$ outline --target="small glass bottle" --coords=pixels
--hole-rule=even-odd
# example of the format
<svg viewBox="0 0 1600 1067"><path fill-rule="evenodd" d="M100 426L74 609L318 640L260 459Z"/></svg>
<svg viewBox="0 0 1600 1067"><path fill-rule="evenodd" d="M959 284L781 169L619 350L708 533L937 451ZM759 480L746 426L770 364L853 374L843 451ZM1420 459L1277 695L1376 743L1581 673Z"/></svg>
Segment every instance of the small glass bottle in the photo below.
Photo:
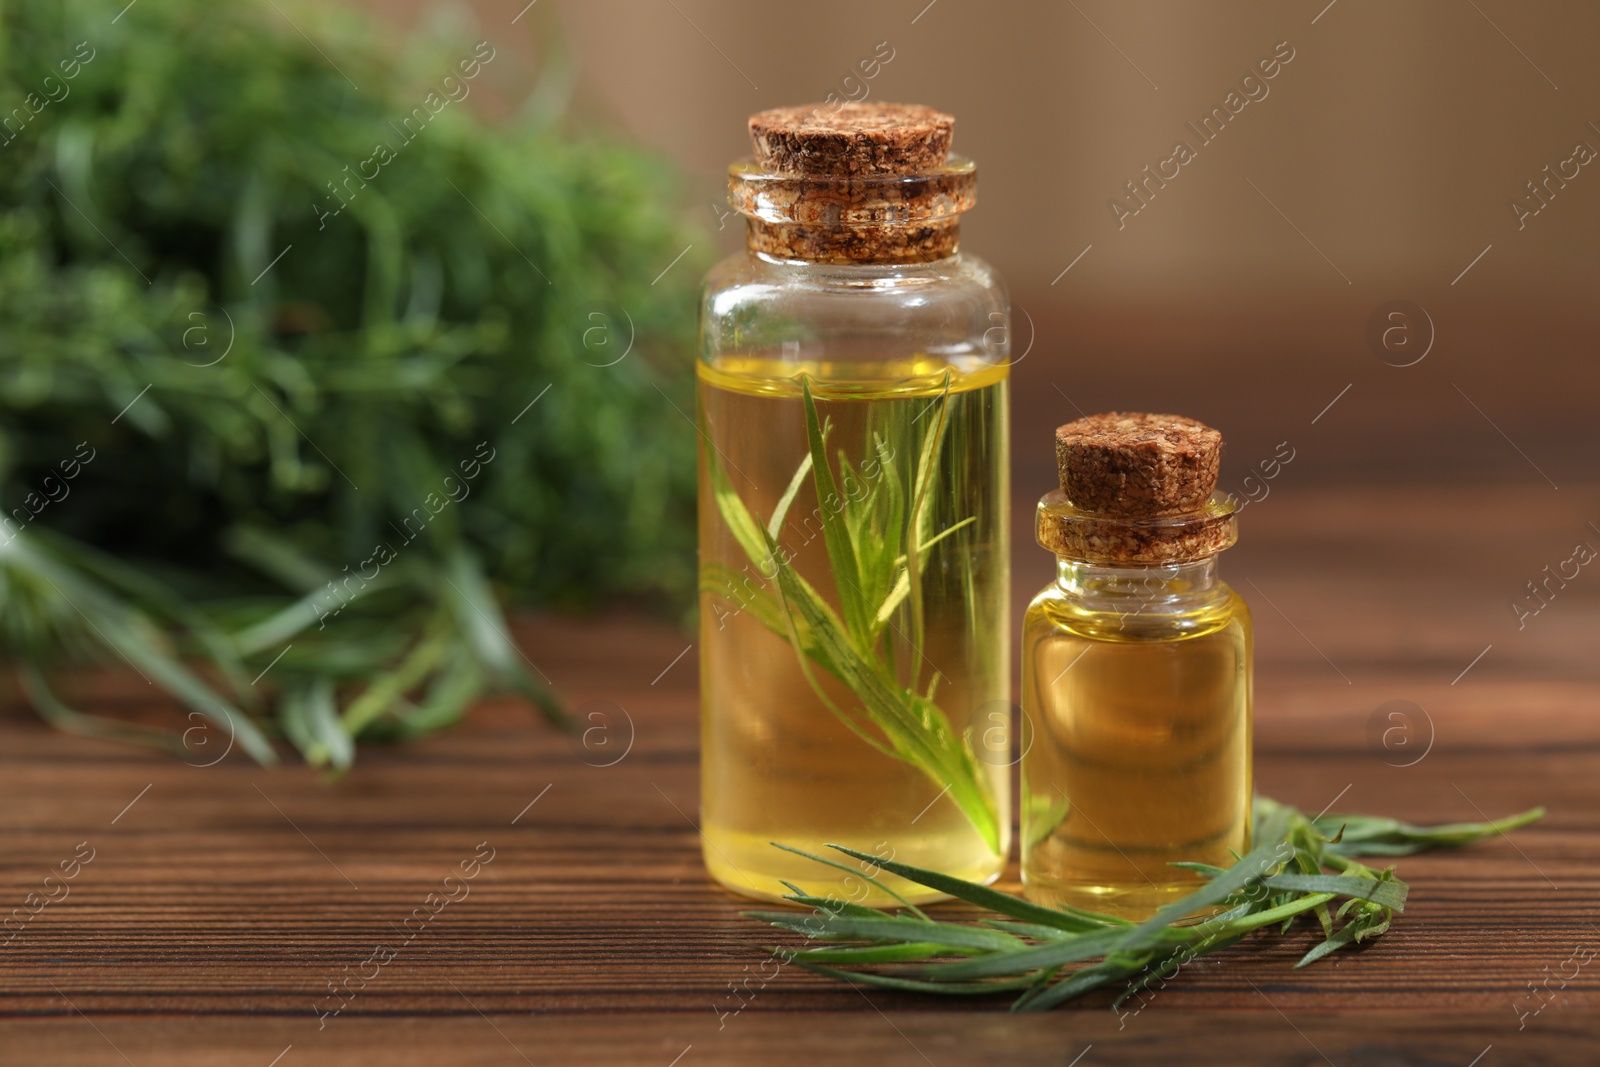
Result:
<svg viewBox="0 0 1600 1067"><path fill-rule="evenodd" d="M1058 428L1055 441L1062 488L1041 498L1037 512L1039 544L1057 555L1059 577L1033 600L1025 615L1023 643L1023 712L1033 733L1022 761L1022 875L1029 898L1139 920L1199 886L1200 876L1168 864L1182 860L1226 866L1251 847L1252 631L1249 612L1242 598L1216 576L1216 556L1236 540L1235 503L1212 499L1221 447L1220 433L1191 420L1169 415L1111 414L1087 417Z"/></svg>
<svg viewBox="0 0 1600 1067"><path fill-rule="evenodd" d="M848 104L779 109L751 117L756 156L730 167L730 202L746 218L748 249L713 268L704 285L699 356L701 757L703 853L709 872L727 888L757 897L780 898L790 882L809 892L874 905L893 903L865 875L847 874L772 847L772 841L831 856L828 842L985 882L998 876L1009 846L1008 300L994 270L957 249L959 215L975 203L975 166L948 153L954 119L921 106ZM893 879L914 900L934 894Z"/></svg>

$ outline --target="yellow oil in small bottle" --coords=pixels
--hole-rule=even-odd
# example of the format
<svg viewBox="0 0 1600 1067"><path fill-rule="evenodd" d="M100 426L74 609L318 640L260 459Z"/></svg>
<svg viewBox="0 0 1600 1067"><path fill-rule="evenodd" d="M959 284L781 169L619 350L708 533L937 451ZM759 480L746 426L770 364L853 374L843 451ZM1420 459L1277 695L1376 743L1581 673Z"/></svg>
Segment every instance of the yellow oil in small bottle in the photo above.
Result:
<svg viewBox="0 0 1600 1067"><path fill-rule="evenodd" d="M893 902L865 876L854 877L771 847L777 841L823 855L831 842L981 882L998 877L1008 846L1008 548L1007 366L975 362L962 369L929 357L882 363L809 363L731 356L700 363L701 487L699 530L701 559L702 827L704 859L711 874L727 888L756 897L781 898L789 881L809 893L873 905ZM908 517L920 475L926 479L922 538L941 535L917 557L918 576L888 614L872 653L887 663L901 686L931 697L957 743L971 748L977 781L994 804L987 836L925 769L881 749L882 734L869 724L862 737L829 706L859 715L860 695L821 663L796 651L773 559L752 559L716 498L713 465L757 524L766 525L793 483L799 486L774 537L789 567L841 616L841 575L831 566L823 515L850 519L864 545L885 534L878 560L891 570L915 532ZM810 452L803 383L809 385L838 493L820 500L814 476L795 477ZM879 873L912 900L930 900L932 892ZM940 427L928 471L919 471L930 428ZM867 563L855 579L869 585Z"/></svg>
<svg viewBox="0 0 1600 1067"><path fill-rule="evenodd" d="M1024 876L1029 897L1139 920L1199 886L1200 876L1168 865L1179 860L1226 866L1249 849L1251 781L1251 621L1243 599L1211 575L1208 561L1132 571L1063 563L1063 578L1036 597L1025 616L1023 640L1023 707L1034 732L1022 769ZM1085 595L1097 583L1104 596Z"/></svg>

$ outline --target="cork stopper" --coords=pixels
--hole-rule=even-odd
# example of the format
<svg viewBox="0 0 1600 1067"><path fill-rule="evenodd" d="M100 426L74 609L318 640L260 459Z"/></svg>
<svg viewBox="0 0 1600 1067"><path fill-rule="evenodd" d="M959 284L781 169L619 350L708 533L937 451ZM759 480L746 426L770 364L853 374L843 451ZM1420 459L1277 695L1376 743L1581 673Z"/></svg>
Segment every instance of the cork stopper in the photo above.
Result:
<svg viewBox="0 0 1600 1067"><path fill-rule="evenodd" d="M782 259L824 263L916 263L953 255L959 237L959 216L975 204L976 168L950 153L954 122L951 116L921 105L848 103L777 108L750 116L749 125L755 156L730 168L730 203L747 218L748 245L752 250Z"/></svg>
<svg viewBox="0 0 1600 1067"><path fill-rule="evenodd" d="M1080 419L1057 428L1054 441L1062 491L1049 494L1039 503L1039 539L1042 546L1068 558L1107 564L1160 564L1203 558L1226 548L1236 540L1235 504L1211 501L1219 470L1222 434L1198 421L1174 415L1139 413L1105 413Z"/></svg>
<svg viewBox="0 0 1600 1067"><path fill-rule="evenodd" d="M813 105L770 109L749 117L749 126L757 163L771 170L786 173L838 176L910 175L937 170L948 160L955 118L926 106L888 103L847 103L840 105Z"/></svg>
<svg viewBox="0 0 1600 1067"><path fill-rule="evenodd" d="M1054 435L1061 487L1076 509L1101 516L1158 517L1195 512L1209 499L1217 481L1222 441L1221 433L1194 420L1175 415L1138 413L1107 413L1083 418L1059 427Z"/></svg>

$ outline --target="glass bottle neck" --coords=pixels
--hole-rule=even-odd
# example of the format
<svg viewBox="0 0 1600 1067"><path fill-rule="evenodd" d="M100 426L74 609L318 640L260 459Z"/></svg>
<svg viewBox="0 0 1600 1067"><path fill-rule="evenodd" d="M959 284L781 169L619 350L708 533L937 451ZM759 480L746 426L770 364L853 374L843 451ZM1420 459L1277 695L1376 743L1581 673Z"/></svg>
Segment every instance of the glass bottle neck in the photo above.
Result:
<svg viewBox="0 0 1600 1067"><path fill-rule="evenodd" d="M1204 602L1225 594L1225 588L1217 577L1216 556L1193 561L1160 565L1136 565L1114 566L1089 563L1058 556L1057 585L1081 604L1092 609L1116 613L1162 614L1187 612Z"/></svg>
<svg viewBox="0 0 1600 1067"><path fill-rule="evenodd" d="M774 261L813 264L839 264L891 266L922 263L948 258L956 253L959 242L959 221L953 218L946 222L915 227L886 225L838 226L793 225L776 223L757 218L747 218L747 248Z"/></svg>

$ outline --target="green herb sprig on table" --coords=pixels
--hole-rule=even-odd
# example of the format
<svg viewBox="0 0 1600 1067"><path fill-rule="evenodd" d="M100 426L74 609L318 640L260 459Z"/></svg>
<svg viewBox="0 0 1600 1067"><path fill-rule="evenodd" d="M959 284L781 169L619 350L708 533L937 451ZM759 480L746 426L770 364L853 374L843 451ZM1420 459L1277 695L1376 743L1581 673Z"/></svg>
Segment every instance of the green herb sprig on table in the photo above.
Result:
<svg viewBox="0 0 1600 1067"><path fill-rule="evenodd" d="M1315 919L1323 938L1295 966L1305 966L1339 949L1381 936L1405 907L1409 887L1388 867L1377 871L1357 861L1358 856L1401 856L1431 849L1461 846L1532 823L1545 813L1541 807L1497 821L1421 827L1391 819L1366 816L1311 817L1268 798L1255 799L1255 847L1229 868L1176 863L1205 877L1205 885L1140 924L1071 907L1051 908L978 884L835 845L829 847L862 862L861 871L875 868L1005 916L971 924L939 922L905 900L906 912L896 915L795 891L786 898L813 911L751 911L744 915L830 944L824 947L774 950L816 973L896 990L959 995L1018 993L1013 1011L1044 1010L1111 983L1126 982L1115 1008L1194 958L1224 949L1255 931L1275 927L1281 935L1305 914ZM844 867L837 860L801 853L829 866ZM900 900L889 885L878 886Z"/></svg>
<svg viewBox="0 0 1600 1067"><path fill-rule="evenodd" d="M949 385L917 418L932 414L920 429L901 406L869 425L873 454L859 458L856 467L874 458L882 465L870 491L857 502L840 493L826 449L831 427L820 420L809 379L801 377L809 449L765 526L751 513L729 480L713 448L707 453L713 497L726 526L754 566L775 571L776 591L755 590L741 600L756 619L794 648L798 663L821 703L866 743L889 756L912 763L948 793L993 851L1000 850L1000 829L993 791L968 737L958 733L935 701L937 673L919 690L920 663L909 664L910 685L902 681L894 637L903 637L915 656L922 643L922 567L931 548L973 522L970 517L934 533L929 502L937 490L937 461L948 423ZM808 476L814 487L821 508L824 541L840 609L835 611L793 565L779 540L790 507ZM840 707L823 688L813 666L841 681L860 705ZM714 594L735 586L731 569L707 566L702 588ZM860 478L842 451L837 457L842 481ZM908 635L893 620L903 611Z"/></svg>

